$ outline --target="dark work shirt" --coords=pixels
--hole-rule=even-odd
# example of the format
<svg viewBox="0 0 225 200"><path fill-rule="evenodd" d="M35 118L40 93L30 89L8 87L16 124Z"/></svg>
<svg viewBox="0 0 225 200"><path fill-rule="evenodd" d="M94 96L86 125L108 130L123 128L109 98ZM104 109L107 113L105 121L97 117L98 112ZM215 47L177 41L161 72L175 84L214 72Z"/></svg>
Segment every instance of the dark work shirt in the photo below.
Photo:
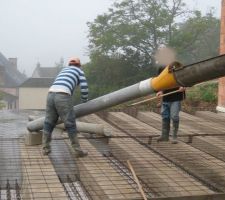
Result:
<svg viewBox="0 0 225 200"><path fill-rule="evenodd" d="M177 92L169 95L163 96L163 99L162 97L163 102L169 102L180 101L184 100L186 96L185 91L181 92ZM165 90L164 89L163 94L170 93L170 92L175 91L179 89L179 87L176 88ZM160 66L162 67L159 67L158 71L158 75L164 70L165 66Z"/></svg>
<svg viewBox="0 0 225 200"><path fill-rule="evenodd" d="M179 101L183 101L181 100L185 99L185 91L183 92L177 92L169 95L163 96L163 102L168 102ZM170 92L175 91L179 89L179 87L175 88L166 90L163 91L163 94L169 93Z"/></svg>

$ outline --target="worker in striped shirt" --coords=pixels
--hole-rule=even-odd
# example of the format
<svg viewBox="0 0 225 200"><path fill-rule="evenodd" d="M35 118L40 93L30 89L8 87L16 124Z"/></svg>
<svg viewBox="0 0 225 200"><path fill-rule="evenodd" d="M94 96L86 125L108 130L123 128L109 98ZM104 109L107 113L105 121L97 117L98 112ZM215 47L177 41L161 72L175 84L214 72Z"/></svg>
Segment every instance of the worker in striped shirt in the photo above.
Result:
<svg viewBox="0 0 225 200"><path fill-rule="evenodd" d="M57 76L54 82L50 88L48 93L46 107L46 112L43 130L43 141L42 139L43 147L43 154L48 155L51 151L50 143L51 141L51 137L53 130L57 123L59 117L63 121L64 125L69 137L72 146L76 156L81 157L87 156L88 152L81 149L78 139L77 135L76 122L76 118L75 113L73 109L72 96L74 91L77 86L80 86L81 98L82 103L88 102L88 85L84 73L81 68L80 58L72 58L69 62L69 66L62 69L60 73Z"/></svg>

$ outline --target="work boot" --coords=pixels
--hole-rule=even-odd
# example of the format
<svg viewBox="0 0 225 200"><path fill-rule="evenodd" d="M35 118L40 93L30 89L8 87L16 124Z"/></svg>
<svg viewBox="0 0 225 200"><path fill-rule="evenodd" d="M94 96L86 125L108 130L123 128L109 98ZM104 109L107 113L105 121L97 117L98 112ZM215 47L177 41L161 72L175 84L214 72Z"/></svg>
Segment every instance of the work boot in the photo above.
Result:
<svg viewBox="0 0 225 200"><path fill-rule="evenodd" d="M45 133L43 131L42 140L42 151L43 155L48 155L51 151L50 143L51 141L51 134Z"/></svg>
<svg viewBox="0 0 225 200"><path fill-rule="evenodd" d="M177 134L179 126L179 121L173 121L173 126L172 139L171 143L173 144L177 144L178 143L177 138Z"/></svg>
<svg viewBox="0 0 225 200"><path fill-rule="evenodd" d="M71 143L71 145L74 151L76 157L84 157L88 155L88 152L84 150L81 149L77 135L78 134L74 135L69 134L69 138Z"/></svg>
<svg viewBox="0 0 225 200"><path fill-rule="evenodd" d="M165 118L162 122L162 132L161 136L157 139L157 142L168 141L169 139L170 124L170 120L165 120Z"/></svg>

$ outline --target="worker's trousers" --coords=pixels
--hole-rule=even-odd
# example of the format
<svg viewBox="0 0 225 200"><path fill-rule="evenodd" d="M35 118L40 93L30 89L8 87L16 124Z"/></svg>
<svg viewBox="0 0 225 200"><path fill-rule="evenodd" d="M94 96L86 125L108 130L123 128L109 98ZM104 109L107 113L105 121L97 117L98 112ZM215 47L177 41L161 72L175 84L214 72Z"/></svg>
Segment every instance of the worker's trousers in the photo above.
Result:
<svg viewBox="0 0 225 200"><path fill-rule="evenodd" d="M170 121L172 120L173 129L172 130L172 135L173 139L175 139L177 138L177 134L179 126L179 113L181 109L181 101L175 101L173 102L164 102L162 103L161 112L163 124L162 125L162 136L167 139L168 139L170 130Z"/></svg>
<svg viewBox="0 0 225 200"><path fill-rule="evenodd" d="M45 120L44 123L43 134L44 134L48 135L51 139L51 135L54 128L57 122L59 117L63 121L65 128L68 133L69 137L74 137L77 132L76 127L75 117L75 113L73 109L72 100L71 96L66 94L67 93L54 93L50 92L47 97L46 112Z"/></svg>
<svg viewBox="0 0 225 200"><path fill-rule="evenodd" d="M179 113L181 109L181 101L175 101L173 102L163 102L162 104L161 111L162 119L168 121L170 121L170 118L174 123L179 122Z"/></svg>

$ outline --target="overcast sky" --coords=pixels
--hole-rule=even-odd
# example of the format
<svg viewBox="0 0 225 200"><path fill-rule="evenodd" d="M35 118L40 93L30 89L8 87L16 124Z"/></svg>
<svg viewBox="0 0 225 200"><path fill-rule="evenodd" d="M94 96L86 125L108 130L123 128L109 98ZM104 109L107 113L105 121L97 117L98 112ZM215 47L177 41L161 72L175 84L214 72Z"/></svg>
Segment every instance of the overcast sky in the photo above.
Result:
<svg viewBox="0 0 225 200"><path fill-rule="evenodd" d="M88 61L87 51L88 39L87 41L88 28L86 24L88 21L91 22L97 17L95 16L102 14L108 10L114 1L112 0L0 0L0 52L7 57L18 57L18 67L21 72L25 71L28 76L31 75L37 63L40 62L42 67L50 67L55 65L55 62L59 61L62 56L66 62L71 56L76 56L80 57L83 63ZM216 16L220 18L220 10L221 0L184 0L190 9L194 8L199 9L205 13L211 7L215 7L216 11Z"/></svg>

